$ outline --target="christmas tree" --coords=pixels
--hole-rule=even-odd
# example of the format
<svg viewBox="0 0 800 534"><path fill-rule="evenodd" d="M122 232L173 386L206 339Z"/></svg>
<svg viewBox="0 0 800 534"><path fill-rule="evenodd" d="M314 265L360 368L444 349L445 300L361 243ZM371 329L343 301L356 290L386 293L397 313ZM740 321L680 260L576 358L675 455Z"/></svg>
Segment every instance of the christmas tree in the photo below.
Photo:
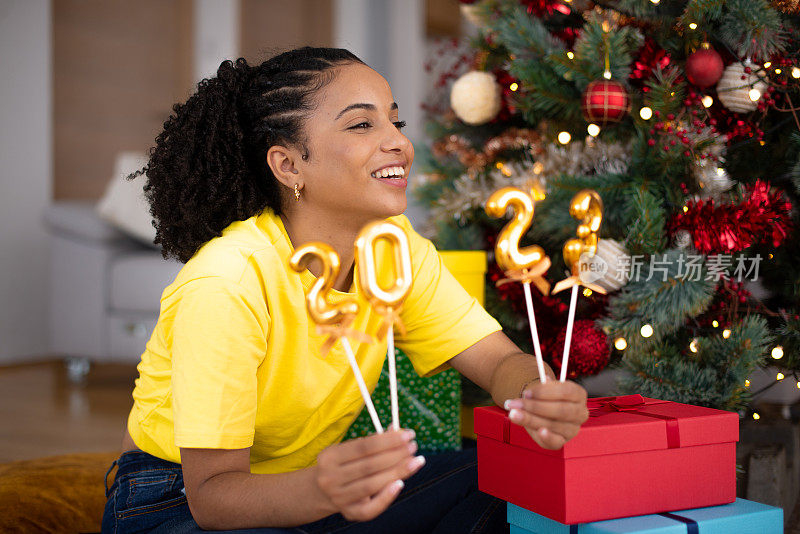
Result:
<svg viewBox="0 0 800 534"><path fill-rule="evenodd" d="M433 145L422 158L425 172L414 191L431 212L430 231L440 249L493 249L496 237L506 221L487 216L483 205L494 190L513 185L531 193L536 203L533 223L520 245L539 244L553 261L546 277L554 283L566 276L561 246L575 235L576 222L567 210L574 193L587 188L599 193L605 205L597 253L588 269L607 295L584 289L580 295L569 367L571 377L597 373L611 361L625 369L621 392L727 409L745 409L750 399L748 376L759 366L774 362L796 373L800 370L800 252L798 204L800 182L800 2L772 0L606 0L487 0L462 3L462 12L480 28L472 42L445 44L430 69L440 74L426 106ZM505 275L490 261L486 306L513 339L530 353L532 347L520 284L494 284ZM564 343L568 297L533 292L542 349L557 369Z"/></svg>

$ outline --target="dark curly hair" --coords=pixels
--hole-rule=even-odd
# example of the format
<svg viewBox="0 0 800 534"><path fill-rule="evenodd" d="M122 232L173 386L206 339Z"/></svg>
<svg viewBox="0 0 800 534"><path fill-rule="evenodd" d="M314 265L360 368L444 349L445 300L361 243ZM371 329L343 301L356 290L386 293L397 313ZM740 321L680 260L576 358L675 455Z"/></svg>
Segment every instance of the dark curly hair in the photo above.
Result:
<svg viewBox="0 0 800 534"><path fill-rule="evenodd" d="M222 62L215 76L201 81L196 92L184 104L176 104L150 152L147 166L128 178L146 174L147 180L144 190L156 230L155 244L161 244L163 258L174 257L185 264L204 243L222 234L222 230L234 221L247 219L269 207L277 213L281 212L280 185L266 162L268 148L278 143L302 149L304 159L308 158L303 128L305 119L313 109L312 95L332 80L334 68L346 63L364 63L357 57L345 49L304 47L282 53L256 66L251 66L242 58Z"/></svg>

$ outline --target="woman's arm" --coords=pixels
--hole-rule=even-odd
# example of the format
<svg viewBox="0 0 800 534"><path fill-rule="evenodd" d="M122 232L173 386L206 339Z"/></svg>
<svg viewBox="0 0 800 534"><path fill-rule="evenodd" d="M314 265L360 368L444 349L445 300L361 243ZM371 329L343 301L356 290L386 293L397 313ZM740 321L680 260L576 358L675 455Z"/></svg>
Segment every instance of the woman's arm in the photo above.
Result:
<svg viewBox="0 0 800 534"><path fill-rule="evenodd" d="M423 457L413 458L416 448L412 431L391 431L331 446L319 454L317 465L293 472L278 474L250 474L249 448L232 450L181 448L181 459L187 498L192 515L202 529L223 530L264 527L287 527L305 524L338 512L348 519L362 521L374 518L388 507L402 488L402 480L408 478L424 464Z"/></svg>
<svg viewBox="0 0 800 534"><path fill-rule="evenodd" d="M495 404L511 410L509 416L513 422L524 426L533 439L544 448L555 449L562 447L564 443L576 435L581 424L589 417L585 402L587 397L584 389L573 382L559 383L548 365L544 366L549 379L546 384L541 384L535 357L524 353L503 332L495 332L482 339L450 360L451 366L491 394Z"/></svg>

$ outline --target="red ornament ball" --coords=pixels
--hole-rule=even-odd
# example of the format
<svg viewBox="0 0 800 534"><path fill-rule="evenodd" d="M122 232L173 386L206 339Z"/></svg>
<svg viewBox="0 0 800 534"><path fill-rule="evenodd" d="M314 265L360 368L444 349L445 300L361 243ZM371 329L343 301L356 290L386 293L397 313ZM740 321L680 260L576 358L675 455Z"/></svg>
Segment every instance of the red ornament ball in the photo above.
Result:
<svg viewBox="0 0 800 534"><path fill-rule="evenodd" d="M608 365L610 352L606 335L600 330L596 328L593 320L584 319L575 321L567 365L567 378L573 378L597 374ZM551 359L556 376L560 376L561 363L566 334L566 329L562 329L552 345L550 353Z"/></svg>
<svg viewBox="0 0 800 534"><path fill-rule="evenodd" d="M582 102L583 115L587 122L603 124L620 121L628 112L630 108L630 101L624 86L618 82L607 80L592 81L583 93Z"/></svg>
<svg viewBox="0 0 800 534"><path fill-rule="evenodd" d="M711 47L706 49L700 49L690 55L687 59L685 68L687 77L691 83L701 88L706 88L715 85L721 78L724 70L724 66L721 56Z"/></svg>

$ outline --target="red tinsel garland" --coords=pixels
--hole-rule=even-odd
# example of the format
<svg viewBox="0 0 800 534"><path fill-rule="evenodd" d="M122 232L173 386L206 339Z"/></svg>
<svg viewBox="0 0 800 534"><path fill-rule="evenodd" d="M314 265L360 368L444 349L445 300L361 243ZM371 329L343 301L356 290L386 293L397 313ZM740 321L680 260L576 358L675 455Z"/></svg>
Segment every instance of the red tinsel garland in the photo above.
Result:
<svg viewBox="0 0 800 534"><path fill-rule="evenodd" d="M595 326L594 320L582 319L575 321L567 365L567 377L572 378L596 374L606 367L609 361L610 349L607 342L607 336ZM556 376L560 376L561 363L566 334L566 330L563 328L552 345L549 354Z"/></svg>
<svg viewBox="0 0 800 534"><path fill-rule="evenodd" d="M791 203L784 198L782 192L778 190L770 191L770 184L759 179L755 183L746 187L747 192L742 202L715 206L714 200L692 202L687 203L687 211L676 214L670 222L670 233L673 234L679 230L687 230L691 235L695 248L700 252L706 254L716 253L721 254L743 250L769 236L774 247L779 246L787 236L791 226L790 217Z"/></svg>
<svg viewBox="0 0 800 534"><path fill-rule="evenodd" d="M653 75L653 71L657 68L665 68L671 63L671 58L668 53L655 42L651 37L647 36L641 48L639 49L637 57L631 66L631 72L629 76L631 83L642 88L642 92L648 92L649 88L644 83Z"/></svg>

